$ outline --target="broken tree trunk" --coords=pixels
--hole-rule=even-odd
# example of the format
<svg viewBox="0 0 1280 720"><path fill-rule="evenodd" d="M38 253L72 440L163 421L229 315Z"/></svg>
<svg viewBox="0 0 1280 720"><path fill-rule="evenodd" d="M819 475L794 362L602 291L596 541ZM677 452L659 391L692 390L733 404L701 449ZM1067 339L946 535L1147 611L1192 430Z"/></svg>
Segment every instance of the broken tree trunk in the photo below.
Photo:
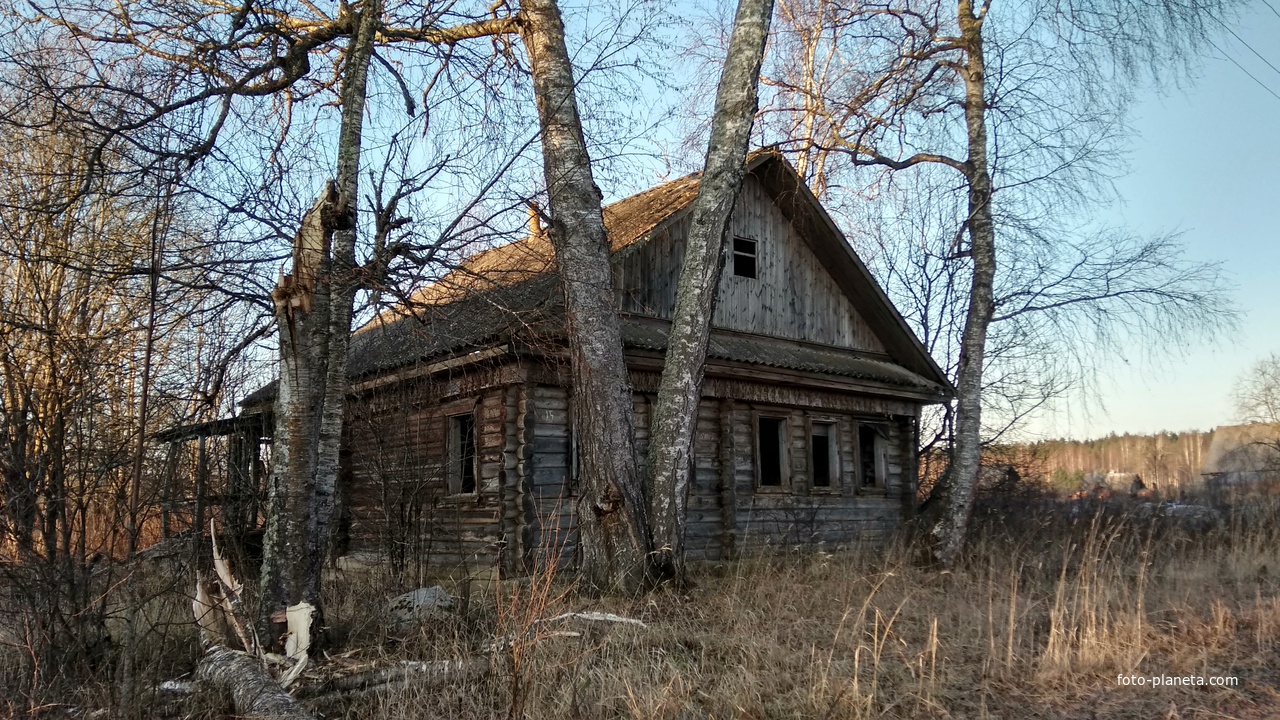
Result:
<svg viewBox="0 0 1280 720"><path fill-rule="evenodd" d="M295 239L293 273L282 278L273 295L279 328L280 370L276 401L274 439L261 579L260 635L269 648L275 645L270 618L281 609L302 599L309 584L307 574L312 565L305 554L310 547L309 526L319 468L319 429L326 398L325 374L330 360L328 310L333 300L327 276L332 229L324 222L333 215L339 200L333 183L327 184L325 191L305 217Z"/></svg>
<svg viewBox="0 0 1280 720"><path fill-rule="evenodd" d="M394 666L379 668L355 674L335 678L324 683L300 690L299 694L312 702L320 703L338 698L349 699L365 693L410 687L421 690L438 688L477 680L490 672L490 660L486 657L453 660L427 661L407 661Z"/></svg>
<svg viewBox="0 0 1280 720"><path fill-rule="evenodd" d="M578 429L582 473L578 512L583 578L598 591L631 594L641 590L647 585L650 542L640 477L635 462L631 390L625 364L610 265L610 249L603 222L600 191L594 181L577 107L572 66L566 49L562 19L556 0L528 0L521 5L520 20L522 37L527 50L541 126L545 176L552 218L549 230L564 288L568 322L575 424Z"/></svg>
<svg viewBox="0 0 1280 720"><path fill-rule="evenodd" d="M258 661L246 654L218 645L209 648L200 662L196 672L197 679L215 688L227 690L231 697L237 717L279 720L314 720L314 715L308 712L267 673Z"/></svg>
<svg viewBox="0 0 1280 720"><path fill-rule="evenodd" d="M348 47L341 88L342 113L337 154L337 180L328 184L320 199L306 215L294 242L293 273L283 277L273 294L280 337L280 369L275 414L276 427L261 580L261 636L270 647L278 647L271 617L301 601L316 607L316 622L323 626L323 606L320 595L321 576L329 548L347 381L346 360L357 277L355 250L359 162L368 68L383 8L380 0L365 0Z"/></svg>
<svg viewBox="0 0 1280 720"><path fill-rule="evenodd" d="M676 302L658 397L653 413L645 487L647 492L655 552L654 569L662 578L682 580L687 501L692 469L693 440L716 294L725 258L725 241L733 208L741 188L750 134L757 108L758 79L773 8L773 0L740 0L717 96L712 128L698 195L693 206L684 264L678 282Z"/></svg>

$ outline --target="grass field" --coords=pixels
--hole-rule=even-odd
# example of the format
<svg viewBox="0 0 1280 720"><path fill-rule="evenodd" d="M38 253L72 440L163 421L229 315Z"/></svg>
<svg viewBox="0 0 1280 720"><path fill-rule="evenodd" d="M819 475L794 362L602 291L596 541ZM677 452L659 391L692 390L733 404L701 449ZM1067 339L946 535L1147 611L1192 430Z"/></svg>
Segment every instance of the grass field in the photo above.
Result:
<svg viewBox="0 0 1280 720"><path fill-rule="evenodd" d="M697 567L694 586L684 591L665 590L637 600L598 600L579 595L567 578L543 574L521 581L473 585L458 611L402 638L387 638L382 617L384 600L402 589L393 577L367 573L335 576L330 587L334 666L365 666L407 659L432 660L478 656L498 638L511 638L508 649L492 654L492 672L439 689L411 685L317 705L326 718L984 718L1280 718L1280 513L1271 501L1254 500L1212 522L1191 524L1121 503L1065 506L1033 498L1008 498L979 509L973 541L963 565L952 572L921 567L907 543L830 553L794 552ZM535 623L539 619L588 609L642 620L645 627L615 623ZM165 641L175 659L161 668L174 676L196 655L193 633ZM100 693L79 687L78 702L115 698L107 676L85 680L103 684ZM1152 677L1203 678L1204 685L1152 686ZM28 714L33 705L8 698L10 714ZM186 709L188 714L216 718L213 709Z"/></svg>

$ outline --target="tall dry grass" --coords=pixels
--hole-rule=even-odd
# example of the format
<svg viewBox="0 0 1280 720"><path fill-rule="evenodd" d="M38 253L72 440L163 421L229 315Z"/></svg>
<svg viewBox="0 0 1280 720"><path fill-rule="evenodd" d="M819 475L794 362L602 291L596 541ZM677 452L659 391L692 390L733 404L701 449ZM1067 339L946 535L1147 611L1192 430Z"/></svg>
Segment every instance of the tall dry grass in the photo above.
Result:
<svg viewBox="0 0 1280 720"><path fill-rule="evenodd" d="M663 591L637 600L597 600L579 593L570 576L545 568L521 580L456 582L448 587L459 599L457 611L401 636L386 631L386 599L408 588L405 579L381 570L334 574L328 587L331 656L354 667L406 660L445 660L491 654L490 674L437 689L408 685L327 702L316 709L331 719L696 718L1266 718L1280 712L1280 503L1258 498L1208 524L1165 517L1135 503L1064 504L1035 496L986 501L978 510L973 540L963 563L952 572L918 566L916 552L906 541L833 553L800 551L699 566L692 589ZM1240 680L1234 687L1145 687L1118 684L1121 675L1233 676ZM641 619L646 627L615 623L545 623L544 618L589 609ZM0 679L8 683L13 665L0 668ZM183 655L170 643L168 657ZM174 676L185 668L172 661Z"/></svg>
<svg viewBox="0 0 1280 720"><path fill-rule="evenodd" d="M540 578L477 589L458 629L446 634L433 627L399 646L397 656L438 659L478 652L485 641L568 610L604 610L643 619L649 627L593 627L571 638L535 633L487 678L439 691L408 688L325 709L329 718L414 718L444 715L460 718L899 718L1276 717L1280 712L1280 536L1280 506L1254 507L1205 526L1142 512L1142 507L1104 504L1068 515L1061 505L1033 500L980 510L974 540L963 565L951 573L917 566L914 551L904 543L832 554L802 552L703 566L691 591L663 592L635 601L597 601L578 595L564 578ZM1143 687L1119 685L1118 675L1237 676L1236 687Z"/></svg>

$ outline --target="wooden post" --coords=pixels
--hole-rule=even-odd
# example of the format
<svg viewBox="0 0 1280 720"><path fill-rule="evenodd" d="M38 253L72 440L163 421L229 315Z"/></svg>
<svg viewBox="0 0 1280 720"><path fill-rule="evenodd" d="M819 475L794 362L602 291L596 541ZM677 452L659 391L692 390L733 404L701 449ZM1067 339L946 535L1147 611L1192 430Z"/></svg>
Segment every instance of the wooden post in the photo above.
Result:
<svg viewBox="0 0 1280 720"><path fill-rule="evenodd" d="M208 465L207 438L204 434L198 437L197 458L194 488L194 506L192 526L193 532L193 557L199 557L202 546L203 533L205 514L205 497L208 486Z"/></svg>
<svg viewBox="0 0 1280 720"><path fill-rule="evenodd" d="M173 486L181 446L179 440L173 440L168 443L164 475L162 480L161 521L162 538L167 539L171 537L172 533L173 495L174 490Z"/></svg>

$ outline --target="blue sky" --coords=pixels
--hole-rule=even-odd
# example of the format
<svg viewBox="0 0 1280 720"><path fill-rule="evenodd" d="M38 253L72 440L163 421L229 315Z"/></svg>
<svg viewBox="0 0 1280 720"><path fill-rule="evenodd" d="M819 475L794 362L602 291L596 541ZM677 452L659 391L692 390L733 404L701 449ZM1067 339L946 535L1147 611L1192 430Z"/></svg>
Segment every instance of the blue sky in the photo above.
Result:
<svg viewBox="0 0 1280 720"><path fill-rule="evenodd" d="M1269 353L1280 352L1280 101L1258 82L1280 96L1280 73L1225 31L1197 77L1161 93L1145 92L1134 110L1131 173L1116 184L1122 201L1104 217L1142 234L1179 230L1190 259L1221 263L1243 315L1239 331L1218 341L1188 348L1185 357L1153 361L1134 351L1127 362L1111 361L1099 385L1100 404L1065 403L1057 413L1040 418L1033 428L1044 436L1091 438L1111 433L1204 429L1232 422L1231 390L1237 377ZM1280 1L1260 2L1233 27L1240 38L1274 65L1280 68L1280 18ZM1257 82L1224 56L1224 52L1254 75Z"/></svg>

